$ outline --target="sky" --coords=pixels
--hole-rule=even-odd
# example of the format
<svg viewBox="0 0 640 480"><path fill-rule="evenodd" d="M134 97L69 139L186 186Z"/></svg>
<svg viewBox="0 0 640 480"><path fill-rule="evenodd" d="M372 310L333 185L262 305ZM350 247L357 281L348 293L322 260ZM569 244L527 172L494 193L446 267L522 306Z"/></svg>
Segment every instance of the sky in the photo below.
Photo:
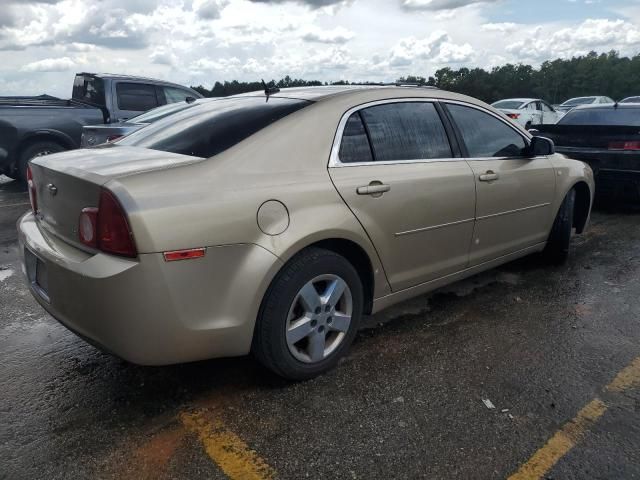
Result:
<svg viewBox="0 0 640 480"><path fill-rule="evenodd" d="M108 72L147 76L210 88L215 81L277 79L286 75L310 80L393 81L404 75L432 76L438 68L463 66L489 68L509 62L537 65L547 60L615 49L624 55L640 54L640 0L154 0L0 0L0 95L34 95L43 93L69 98L75 72Z"/></svg>

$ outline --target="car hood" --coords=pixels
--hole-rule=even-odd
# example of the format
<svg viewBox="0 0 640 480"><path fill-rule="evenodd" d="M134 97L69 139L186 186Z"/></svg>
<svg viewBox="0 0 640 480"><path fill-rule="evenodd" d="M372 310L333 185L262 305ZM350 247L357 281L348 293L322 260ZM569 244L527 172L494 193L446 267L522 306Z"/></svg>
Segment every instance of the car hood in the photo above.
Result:
<svg viewBox="0 0 640 480"><path fill-rule="evenodd" d="M96 184L103 184L112 179L146 172L176 167L201 162L203 158L148 149L139 147L121 146L114 143L91 148L74 150L36 158L31 162L47 169L76 177L82 178Z"/></svg>

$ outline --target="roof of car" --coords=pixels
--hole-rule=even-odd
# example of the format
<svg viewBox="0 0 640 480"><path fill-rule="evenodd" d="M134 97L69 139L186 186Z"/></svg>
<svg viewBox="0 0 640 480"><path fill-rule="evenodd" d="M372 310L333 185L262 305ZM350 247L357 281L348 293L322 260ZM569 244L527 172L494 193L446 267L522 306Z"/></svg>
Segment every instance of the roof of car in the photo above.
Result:
<svg viewBox="0 0 640 480"><path fill-rule="evenodd" d="M635 103L609 103L605 104L595 104L579 105L572 110L602 109L635 109L639 108L639 105Z"/></svg>
<svg viewBox="0 0 640 480"><path fill-rule="evenodd" d="M402 89L412 90L417 89L422 92L426 90L438 90L434 87L421 86L371 85L331 85L329 86L297 87L285 88L280 89L280 91L270 94L270 97L291 98L314 101L318 101L339 95L364 91L383 90L387 90L391 89L395 90ZM240 94L235 96L264 96L265 92L261 90Z"/></svg>
<svg viewBox="0 0 640 480"><path fill-rule="evenodd" d="M506 98L508 99L504 99L494 102L495 103L496 103L504 101L517 101L525 103L526 102L538 101L542 101L541 99L535 98Z"/></svg>
<svg viewBox="0 0 640 480"><path fill-rule="evenodd" d="M156 84L174 86L183 89L194 90L189 87L172 82L154 78L130 75L122 74L101 73L81 72L76 75L88 75L103 79L120 80L141 81Z"/></svg>

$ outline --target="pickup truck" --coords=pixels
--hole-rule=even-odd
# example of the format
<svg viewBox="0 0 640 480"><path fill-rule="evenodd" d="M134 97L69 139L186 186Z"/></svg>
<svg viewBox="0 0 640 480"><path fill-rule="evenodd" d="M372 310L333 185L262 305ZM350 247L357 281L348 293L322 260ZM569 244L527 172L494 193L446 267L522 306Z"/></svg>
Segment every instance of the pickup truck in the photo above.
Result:
<svg viewBox="0 0 640 480"><path fill-rule="evenodd" d="M0 172L12 178L26 179L26 168L30 158L80 147L83 125L111 124L123 121L158 106L176 102L183 102L188 98L202 98L199 93L189 88L160 80L123 75L78 73L75 77L71 99L65 100L45 95L33 97L0 97Z"/></svg>

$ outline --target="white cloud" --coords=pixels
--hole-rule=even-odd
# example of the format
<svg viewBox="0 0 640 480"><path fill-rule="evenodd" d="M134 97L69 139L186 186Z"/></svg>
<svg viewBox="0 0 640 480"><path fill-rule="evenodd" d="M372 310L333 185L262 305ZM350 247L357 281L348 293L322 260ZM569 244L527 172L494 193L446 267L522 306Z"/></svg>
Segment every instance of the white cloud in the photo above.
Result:
<svg viewBox="0 0 640 480"><path fill-rule="evenodd" d="M354 33L342 27L338 27L329 30L323 29L313 26L306 29L306 33L303 32L302 39L309 42L312 42L340 44L345 43L352 39L355 35Z"/></svg>
<svg viewBox="0 0 640 480"><path fill-rule="evenodd" d="M625 54L636 54L640 46L640 27L624 20L588 19L576 27L570 27L554 30L540 26L530 31L529 37L510 44L506 47L506 52L528 59L541 60L560 57L568 57L585 54L592 50L618 50Z"/></svg>
<svg viewBox="0 0 640 480"><path fill-rule="evenodd" d="M489 32L508 33L512 33L522 27L521 25L511 22L503 22L501 23L487 23L482 25L481 28L484 31Z"/></svg>
<svg viewBox="0 0 640 480"><path fill-rule="evenodd" d="M405 9L416 10L446 10L455 9L472 5L476 5L486 3L494 3L500 0L401 0L401 4Z"/></svg>
<svg viewBox="0 0 640 480"><path fill-rule="evenodd" d="M408 37L402 39L392 48L389 63L391 67L400 67L412 65L417 60L432 60L438 63L447 63L464 62L470 60L474 53L473 47L467 43L461 45L453 43L448 33L442 30L437 30L425 38Z"/></svg>
<svg viewBox="0 0 640 480"><path fill-rule="evenodd" d="M77 63L69 57L63 57L61 58L49 58L29 63L23 66L20 70L24 72L59 72L71 70L77 67Z"/></svg>

